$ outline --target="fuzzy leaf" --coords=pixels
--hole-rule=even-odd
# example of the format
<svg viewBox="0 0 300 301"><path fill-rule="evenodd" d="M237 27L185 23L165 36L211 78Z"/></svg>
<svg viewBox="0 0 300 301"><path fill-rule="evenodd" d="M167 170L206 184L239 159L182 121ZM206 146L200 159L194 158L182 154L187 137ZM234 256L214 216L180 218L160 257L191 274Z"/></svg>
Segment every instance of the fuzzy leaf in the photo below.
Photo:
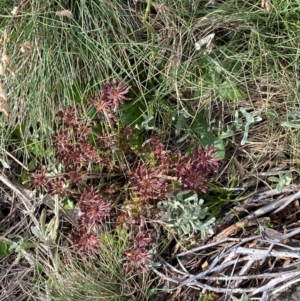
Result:
<svg viewBox="0 0 300 301"><path fill-rule="evenodd" d="M46 225L45 227L46 219L46 211L47 210L43 209L40 217L40 226L42 234L45 235L46 231Z"/></svg>
<svg viewBox="0 0 300 301"><path fill-rule="evenodd" d="M1 158L0 157L0 162L3 166L5 169L10 169L11 167L9 163L5 160Z"/></svg>
<svg viewBox="0 0 300 301"><path fill-rule="evenodd" d="M34 236L35 236L39 239L43 241L44 241L44 237L43 235L37 227L33 226L31 226L31 231Z"/></svg>
<svg viewBox="0 0 300 301"><path fill-rule="evenodd" d="M168 201L158 203L158 208L167 210L167 219L166 221L169 228L173 228L177 233L179 235L185 234L184 235L188 234L193 231L200 231L203 239L206 237L206 230L210 233L214 232L211 226L211 224L216 220L213 218L208 219L204 224L202 221L207 215L208 208L203 208L201 207L204 201L202 199L198 199L198 196L195 194L190 195L191 191L181 191L174 195L170 194L168 200ZM188 197L184 198L185 194Z"/></svg>
<svg viewBox="0 0 300 301"><path fill-rule="evenodd" d="M239 300L237 297L231 296L232 300L235 301L248 301L248 298L246 294L244 293Z"/></svg>
<svg viewBox="0 0 300 301"><path fill-rule="evenodd" d="M286 127L294 129L300 129L300 124L298 123L288 122L285 122L281 123L282 128L283 127Z"/></svg>
<svg viewBox="0 0 300 301"><path fill-rule="evenodd" d="M268 180L271 182L275 182L278 183L280 181L278 177L274 176L270 176L269 178L268 176Z"/></svg>

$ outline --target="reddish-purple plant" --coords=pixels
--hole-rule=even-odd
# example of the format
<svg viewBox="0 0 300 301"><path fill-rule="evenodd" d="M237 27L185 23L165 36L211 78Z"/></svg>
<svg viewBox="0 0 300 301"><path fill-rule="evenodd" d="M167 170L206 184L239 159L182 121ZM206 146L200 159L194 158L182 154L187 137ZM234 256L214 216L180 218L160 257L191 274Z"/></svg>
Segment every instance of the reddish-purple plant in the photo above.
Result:
<svg viewBox="0 0 300 301"><path fill-rule="evenodd" d="M45 171L39 170L38 169L35 173L31 174L30 178L32 185L36 187L37 188L42 188L47 190L49 187L48 179L47 179Z"/></svg>
<svg viewBox="0 0 300 301"><path fill-rule="evenodd" d="M147 235L147 231L143 229L139 229L139 231L137 235L135 235L133 243L137 248L141 248L148 247L155 242L155 241L154 237L150 236Z"/></svg>
<svg viewBox="0 0 300 301"><path fill-rule="evenodd" d="M77 125L77 121L75 117L75 108L74 108L70 106L64 106L63 109L57 112L56 115L60 120L60 123L64 124L67 127L72 127Z"/></svg>
<svg viewBox="0 0 300 301"><path fill-rule="evenodd" d="M216 171L220 162L219 158L215 158L216 152L211 145L204 148L201 147L190 154L186 153L184 156L180 153L173 155L170 151L166 150L165 146L161 143L157 137L153 135L146 143L144 148L154 155L149 159L153 167L149 164L142 164L135 169L129 176L129 180L136 196L143 200L161 200L165 199L170 188L171 181L178 181L185 189L193 191L197 193L198 191L206 192L207 186L211 180L211 173ZM154 164L153 161L153 157L154 156Z"/></svg>
<svg viewBox="0 0 300 301"><path fill-rule="evenodd" d="M206 146L205 148L201 147L192 153L193 159L194 164L205 170L209 173L211 172L215 172L219 166L220 162L220 158L215 158L217 151L212 147L214 146Z"/></svg>
<svg viewBox="0 0 300 301"><path fill-rule="evenodd" d="M96 93L95 94L90 100L90 103L94 105L95 105L96 108L98 113L102 113L109 112L111 108L110 104L106 101L102 100L101 95L102 94Z"/></svg>
<svg viewBox="0 0 300 301"><path fill-rule="evenodd" d="M171 167L172 167L173 159L171 155L171 151L167 150L165 146L154 133L152 135L145 145L145 149L149 154L153 153L153 154L155 158L157 167L166 175L168 174Z"/></svg>
<svg viewBox="0 0 300 301"><path fill-rule="evenodd" d="M62 197L68 194L67 186L64 180L60 178L56 177L57 178L52 178L49 182L49 184L48 193L52 195L58 195Z"/></svg>
<svg viewBox="0 0 300 301"><path fill-rule="evenodd" d="M158 134L153 131L148 140L141 144L138 130L128 126L119 129L117 108L128 99L129 86L122 81L113 81L102 86L101 91L88 98L88 103L96 108L98 114L90 121L84 118L83 109L79 106L75 108L69 106L63 107L57 114L58 122L56 130L52 137L52 141L57 161L60 165L59 170L60 174L55 177L47 178L46 173L40 169L31 175L32 184L36 187L42 187L44 191L52 195L58 195L63 199L67 196L78 203L80 213L78 227L72 234L72 240L77 249L85 253L96 254L100 245L99 237L96 233L109 216L115 227L122 226L126 223L128 231L132 231L132 239L128 248L124 253L123 267L125 271L144 272L152 262L150 250L155 242L147 230L144 216L146 207L143 202L156 202L167 199L168 193L174 193L174 189L184 189L196 192L201 191L205 192L211 180L211 174L217 170L220 160L215 158L216 152L211 145L205 148L201 147L190 153L171 152L159 138ZM124 196L127 189L129 181L135 202L126 201L126 209L118 211L113 209L111 199L117 199L119 194ZM99 181L89 178L91 172L103 177L104 188L99 188ZM124 167L128 166L131 171L127 171ZM114 183L115 175L118 182Z"/></svg>
<svg viewBox="0 0 300 301"><path fill-rule="evenodd" d="M115 223L116 227L118 227L123 228L124 226L124 225L132 223L131 222L131 217L128 212L127 210L120 210L117 215L115 219Z"/></svg>
<svg viewBox="0 0 300 301"><path fill-rule="evenodd" d="M142 164L137 167L133 173L129 175L129 179L132 186L133 190L137 197L144 201L151 200L155 200L162 199L166 198L168 190L169 185L166 178L162 175L160 169L154 169L149 166L149 164Z"/></svg>
<svg viewBox="0 0 300 301"><path fill-rule="evenodd" d="M53 134L52 138L52 142L54 147L59 150L63 150L67 148L68 149L74 143L72 139L70 130L67 128L63 129L60 129L60 131Z"/></svg>
<svg viewBox="0 0 300 301"><path fill-rule="evenodd" d="M140 217L130 221L133 223L133 233L131 243L130 241L131 246L124 252L123 257L122 265L125 272L129 272L142 273L147 271L147 269L151 264L152 260L152 256L149 250L154 244L156 240L152 236L148 234L148 232L145 228L145 223L144 219L141 215Z"/></svg>
<svg viewBox="0 0 300 301"><path fill-rule="evenodd" d="M90 98L88 102L96 107L98 113L104 113L107 117L111 118L115 118L115 114L119 106L126 100L131 100L127 95L131 86L126 85L123 81L118 81L114 80L114 81L103 85L100 93L96 93Z"/></svg>
<svg viewBox="0 0 300 301"><path fill-rule="evenodd" d="M102 223L109 214L111 207L110 203L104 201L102 195L95 191L93 187L88 190L84 190L81 195L80 200L79 208L81 213L80 218L80 223L88 228L96 224Z"/></svg>
<svg viewBox="0 0 300 301"><path fill-rule="evenodd" d="M120 130L122 136L120 137L128 140L133 136L134 130L135 129L129 126L126 126L122 128L121 131Z"/></svg>
<svg viewBox="0 0 300 301"><path fill-rule="evenodd" d="M73 231L73 233L71 237L71 239L76 249L82 252L82 253L93 254L97 254L99 246L100 246L100 240L98 235L92 232L88 232L88 229L82 228L81 229Z"/></svg>
<svg viewBox="0 0 300 301"><path fill-rule="evenodd" d="M83 180L83 175L81 170L80 169L76 170L78 169L74 170L70 170L66 175L66 179L70 181L71 184L75 185L79 183Z"/></svg>
<svg viewBox="0 0 300 301"><path fill-rule="evenodd" d="M152 262L150 252L144 247L141 248L133 245L125 251L123 255L124 257L122 264L124 271L128 273L128 272L143 273L147 271L148 266L150 266Z"/></svg>
<svg viewBox="0 0 300 301"><path fill-rule="evenodd" d="M67 169L69 171L73 170L77 170L83 166L85 166L89 163L94 162L92 163L96 163L100 160L100 156L99 153L95 147L89 143L87 142L82 142L80 143L74 143L60 149L58 149L56 154L58 159L62 161Z"/></svg>
<svg viewBox="0 0 300 301"><path fill-rule="evenodd" d="M210 174L216 170L219 164L220 159L213 157L216 155L216 151L211 146L207 146L205 149L201 147L194 151L191 156L186 155L182 156L180 153L179 159L175 169L175 175L180 183L185 189L193 191L197 193L200 189L202 192L206 192L207 186L210 181Z"/></svg>
<svg viewBox="0 0 300 301"><path fill-rule="evenodd" d="M126 100L130 100L130 98L126 96L129 92L130 86L126 85L123 81L118 81L114 80L113 82L103 85L102 90L102 99L107 102L110 103L110 106L113 112L117 112L116 111L120 104L121 104Z"/></svg>

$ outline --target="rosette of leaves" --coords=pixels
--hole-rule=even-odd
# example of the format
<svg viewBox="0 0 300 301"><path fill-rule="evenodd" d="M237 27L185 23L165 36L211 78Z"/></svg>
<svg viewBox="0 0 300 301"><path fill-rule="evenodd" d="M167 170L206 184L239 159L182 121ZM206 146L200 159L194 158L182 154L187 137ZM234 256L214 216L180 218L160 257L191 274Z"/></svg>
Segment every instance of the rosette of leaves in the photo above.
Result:
<svg viewBox="0 0 300 301"><path fill-rule="evenodd" d="M167 226L174 229L178 235L188 234L194 231L199 231L201 235L201 239L206 239L206 232L213 234L212 224L215 222L215 217L207 218L208 214L208 208L202 208L203 203L203 199L198 199L197 193L190 195L191 191L181 191L175 195L169 193L167 201L162 201L158 203L158 209L166 210L167 218Z"/></svg>

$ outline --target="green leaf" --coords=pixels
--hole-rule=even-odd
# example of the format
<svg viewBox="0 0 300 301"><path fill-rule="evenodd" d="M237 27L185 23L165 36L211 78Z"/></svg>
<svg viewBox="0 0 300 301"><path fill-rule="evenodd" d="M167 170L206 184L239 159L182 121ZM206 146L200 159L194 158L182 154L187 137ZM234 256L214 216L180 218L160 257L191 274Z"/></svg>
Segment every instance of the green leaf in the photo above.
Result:
<svg viewBox="0 0 300 301"><path fill-rule="evenodd" d="M213 218L209 219L203 224L202 220L207 216L208 207L202 209L203 199L198 199L198 194L193 194L189 191L180 191L175 195L169 195L168 201L159 203L158 208L167 210L167 223L168 227L175 229L178 235L187 234L193 231L201 231L201 236L205 238L205 232L213 233L213 229L211 228L211 224L216 220Z"/></svg>
<svg viewBox="0 0 300 301"><path fill-rule="evenodd" d="M182 143L183 142L191 136L191 135L192 134L188 133L186 134L180 138L175 142L179 143Z"/></svg>
<svg viewBox="0 0 300 301"><path fill-rule="evenodd" d="M187 126L187 119L190 117L188 113L183 109L180 111L179 112L177 117L177 113L173 115L172 119L175 120L176 120L175 127L175 133L177 137L181 132L181 131L186 130Z"/></svg>
<svg viewBox="0 0 300 301"><path fill-rule="evenodd" d="M97 134L101 134L103 131L103 127L101 123L99 123L91 127L92 133L92 134L96 134L95 137L97 137Z"/></svg>
<svg viewBox="0 0 300 301"><path fill-rule="evenodd" d="M235 301L248 301L248 298L246 294L244 293L239 300L237 297L231 296L232 300Z"/></svg>
<svg viewBox="0 0 300 301"><path fill-rule="evenodd" d="M33 140L29 141L28 140L27 146L28 150L32 153L37 156L41 156L45 155L45 152L44 147L41 141Z"/></svg>
<svg viewBox="0 0 300 301"><path fill-rule="evenodd" d="M278 183L280 181L278 177L274 176L272 176L268 177L268 179L269 181Z"/></svg>
<svg viewBox="0 0 300 301"><path fill-rule="evenodd" d="M285 180L286 185L289 185L292 181L292 172L289 172L283 175L283 176Z"/></svg>
<svg viewBox="0 0 300 301"><path fill-rule="evenodd" d="M223 140L217 137L214 142L214 147L218 152L215 157L217 158L224 159L225 157L225 148Z"/></svg>
<svg viewBox="0 0 300 301"><path fill-rule="evenodd" d="M276 189L278 192L282 192L281 191L285 185L285 184L283 181L279 181L279 182L276 187Z"/></svg>
<svg viewBox="0 0 300 301"><path fill-rule="evenodd" d="M137 125L139 125L144 121L143 114L146 110L145 106L141 101L138 101L134 102L126 102L121 105L118 110L120 117L121 123L126 126L130 126L134 127Z"/></svg>
<svg viewBox="0 0 300 301"><path fill-rule="evenodd" d="M202 113L198 113L197 115L190 126L190 128L194 134L200 138L200 142L202 146L210 145L214 144L216 137L213 132L209 129L209 126L206 121Z"/></svg>
<svg viewBox="0 0 300 301"><path fill-rule="evenodd" d="M59 201L58 195L55 195L54 198L54 208L53 213L54 211L55 216L58 216L59 214L59 208L60 210Z"/></svg>
<svg viewBox="0 0 300 301"><path fill-rule="evenodd" d="M27 166L30 171L34 171L37 165L37 160L36 159L32 159L28 164L28 166Z"/></svg>
<svg viewBox="0 0 300 301"><path fill-rule="evenodd" d="M9 256L9 245L2 241L0 241L0 259L6 257L8 254Z"/></svg>
<svg viewBox="0 0 300 301"><path fill-rule="evenodd" d="M281 123L282 128L283 127L286 127L294 129L300 129L300 124L298 123L288 122L285 122Z"/></svg>
<svg viewBox="0 0 300 301"><path fill-rule="evenodd" d="M40 217L40 227L43 235L45 235L46 231L46 225L45 227L46 219L46 214L47 214L45 209L43 209Z"/></svg>
<svg viewBox="0 0 300 301"><path fill-rule="evenodd" d="M272 182L278 183L276 189L277 191L281 191L285 185L286 186L289 185L292 181L292 172L284 173L280 172L279 175L279 177L273 176L268 177L268 180Z"/></svg>
<svg viewBox="0 0 300 301"><path fill-rule="evenodd" d="M74 203L71 199L67 198L65 202L64 209L69 210L73 210L75 207Z"/></svg>
<svg viewBox="0 0 300 301"><path fill-rule="evenodd" d="M261 121L263 119L259 116L255 116L255 115L260 112L256 112L248 113L244 108L240 108L240 112L243 114L246 119L246 122L244 126L244 132L243 137L241 143L241 145L244 145L246 142L248 138L249 128L251 124Z"/></svg>
<svg viewBox="0 0 300 301"><path fill-rule="evenodd" d="M50 233L51 233L51 237L54 242L56 241L58 234L59 221L59 217L57 216L53 218L55 219L55 221Z"/></svg>
<svg viewBox="0 0 300 301"><path fill-rule="evenodd" d="M52 240L54 243L56 239L58 234L57 231L59 224L59 220L57 216L55 216L49 223L47 227L47 231L46 229L47 235L49 235L51 240Z"/></svg>
<svg viewBox="0 0 300 301"><path fill-rule="evenodd" d="M221 100L240 101L244 99L245 99L245 93L239 88L231 81L230 80L226 80L222 83L221 83L217 89L218 96L219 96Z"/></svg>
<svg viewBox="0 0 300 301"><path fill-rule="evenodd" d="M9 163L5 160L1 158L0 157L0 161L4 168L6 169L10 169L11 167Z"/></svg>
<svg viewBox="0 0 300 301"><path fill-rule="evenodd" d="M39 239L43 241L44 241L44 237L43 235L37 227L33 226L31 226L31 231L34 236L35 236Z"/></svg>
<svg viewBox="0 0 300 301"><path fill-rule="evenodd" d="M202 113L198 113L196 117L194 119L190 127L190 129L195 135L199 137L201 145L204 147L208 145L213 145L214 147L218 152L216 156L217 158L224 159L225 155L225 148L223 140L216 136L210 129L208 124L205 119L203 114Z"/></svg>
<svg viewBox="0 0 300 301"><path fill-rule="evenodd" d="M144 120L140 125L136 125L136 126L138 129L153 130L154 128L154 116L149 116L143 115Z"/></svg>
<svg viewBox="0 0 300 301"><path fill-rule="evenodd" d="M223 140L234 136L234 131L230 128L229 127L225 133L224 131L219 135L219 139L222 139Z"/></svg>
<svg viewBox="0 0 300 301"><path fill-rule="evenodd" d="M184 233L187 234L188 234L191 230L190 224L181 224L181 227Z"/></svg>
<svg viewBox="0 0 300 301"><path fill-rule="evenodd" d="M26 171L22 171L21 174L21 181L22 183L26 182L30 180L30 174Z"/></svg>
<svg viewBox="0 0 300 301"><path fill-rule="evenodd" d="M292 172L289 172L285 174L281 172L279 174L279 182L276 188L279 192L280 191L284 188L282 187L289 185L292 181Z"/></svg>

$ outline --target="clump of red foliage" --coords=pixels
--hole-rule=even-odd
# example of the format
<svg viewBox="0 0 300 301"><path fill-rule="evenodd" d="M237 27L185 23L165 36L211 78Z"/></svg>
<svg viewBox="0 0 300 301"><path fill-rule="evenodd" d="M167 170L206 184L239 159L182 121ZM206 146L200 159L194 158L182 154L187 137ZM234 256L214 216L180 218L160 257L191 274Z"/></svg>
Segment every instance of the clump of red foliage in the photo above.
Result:
<svg viewBox="0 0 300 301"><path fill-rule="evenodd" d="M70 199L77 203L80 211L78 226L73 232L72 240L76 248L84 253L96 254L101 244L98 233L99 228L106 224L108 218L113 221L116 227L120 227L125 223L130 226L132 233L132 241L124 253L123 267L125 271L143 272L151 263L151 256L149 251L154 245L155 241L145 225L143 208L142 204L166 200L168 193L174 193L174 187L197 192L205 192L210 181L211 173L216 171L219 165L219 159L215 158L216 151L210 146L204 148L200 147L190 153L171 153L160 140L158 136L153 132L149 139L141 146L140 155L132 150L131 142L135 132L134 128L126 126L116 133L118 118L118 107L125 101L130 99L127 95L130 87L121 81L104 84L101 91L88 98L89 107L84 110L95 108L97 113L89 122L81 108L68 106L61 109L56 115L58 119L57 129L53 135L52 140L57 162L61 169L61 174L50 176L50 171L42 168L37 169L31 176L31 182L38 190L51 195L58 195L64 199ZM101 178L101 171L108 173L113 173L115 169L123 175L123 187L119 188L120 192L127 190L131 196L136 210L132 212L128 209L116 210L117 205L113 208L113 197L117 191L113 186L111 178L106 179L108 184L102 188L98 186L99 181L89 181L89 174L98 173ZM115 159L115 151L120 151L129 158L131 170ZM109 129L93 132L92 125L103 122L109 125ZM130 189L126 188L130 183Z"/></svg>

